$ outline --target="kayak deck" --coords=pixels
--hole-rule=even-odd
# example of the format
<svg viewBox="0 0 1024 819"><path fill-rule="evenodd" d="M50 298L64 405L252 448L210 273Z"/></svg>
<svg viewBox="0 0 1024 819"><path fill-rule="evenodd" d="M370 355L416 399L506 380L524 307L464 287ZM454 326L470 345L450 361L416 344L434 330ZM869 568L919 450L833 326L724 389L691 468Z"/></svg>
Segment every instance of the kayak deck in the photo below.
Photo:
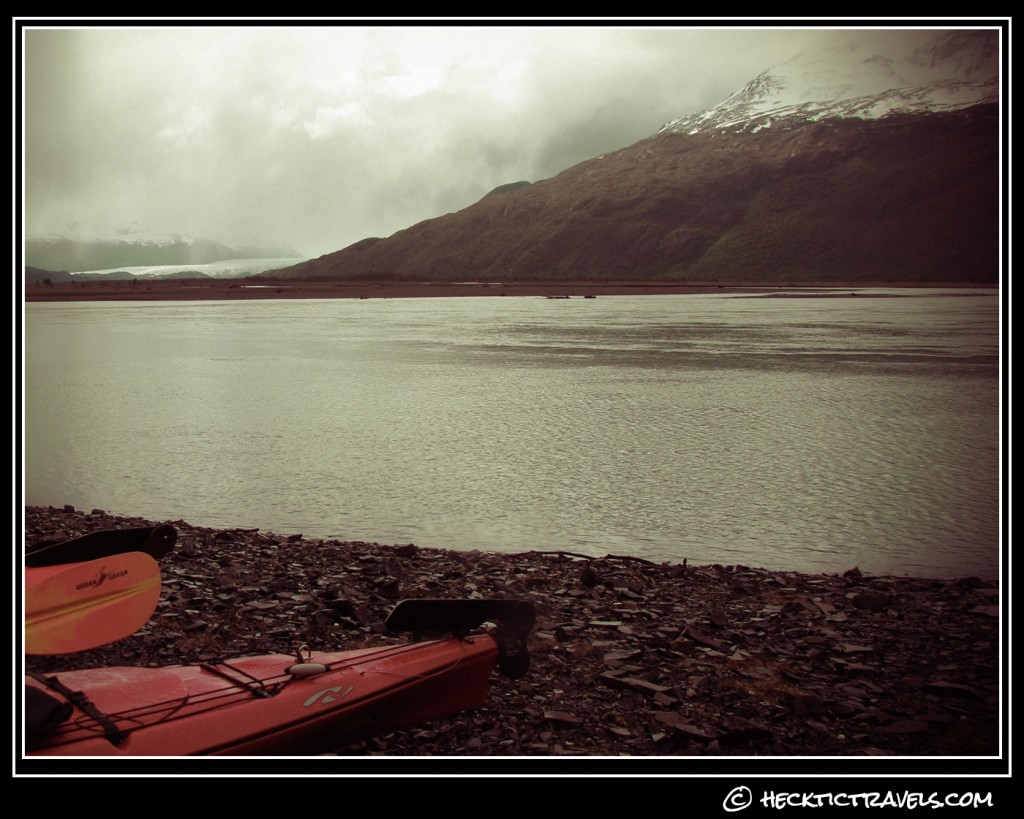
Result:
<svg viewBox="0 0 1024 819"><path fill-rule="evenodd" d="M62 672L43 679L57 679L56 689L84 693L89 702L74 701L72 716L41 738L28 741L29 756L311 755L328 752L355 741L480 706L486 699L489 680L498 658L498 642L488 633L407 644L333 653L267 654L214 663L152 668L115 667ZM29 675L25 682L55 696L55 686Z"/></svg>

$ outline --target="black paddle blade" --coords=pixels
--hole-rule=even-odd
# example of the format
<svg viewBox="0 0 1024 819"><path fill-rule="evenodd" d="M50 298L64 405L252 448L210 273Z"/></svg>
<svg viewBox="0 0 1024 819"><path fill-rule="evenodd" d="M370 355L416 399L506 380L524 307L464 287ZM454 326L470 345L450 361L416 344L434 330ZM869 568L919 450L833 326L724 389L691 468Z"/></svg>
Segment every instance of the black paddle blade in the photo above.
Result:
<svg viewBox="0 0 1024 819"><path fill-rule="evenodd" d="M399 602L384 623L389 631L409 631L419 633L448 633L461 637L485 622L492 622L498 625L493 635L499 646L499 667L506 676L517 678L523 676L529 668L529 656L526 643L536 619L535 607L528 602L517 600L485 599L410 599Z"/></svg>
<svg viewBox="0 0 1024 819"><path fill-rule="evenodd" d="M29 567L40 567L87 561L129 552L142 552L158 560L170 552L176 544L177 530L169 523L155 526L93 532L67 541L46 541L29 546L26 550L25 565Z"/></svg>

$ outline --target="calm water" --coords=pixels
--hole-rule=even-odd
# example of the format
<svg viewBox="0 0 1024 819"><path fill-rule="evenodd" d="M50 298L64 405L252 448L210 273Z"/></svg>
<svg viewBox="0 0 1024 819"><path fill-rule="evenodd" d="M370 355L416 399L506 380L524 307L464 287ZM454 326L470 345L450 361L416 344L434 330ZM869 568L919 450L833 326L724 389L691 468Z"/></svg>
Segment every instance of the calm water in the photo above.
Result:
<svg viewBox="0 0 1024 819"><path fill-rule="evenodd" d="M199 524L465 550L564 549L592 554L625 553L661 560L749 565L806 571L840 571L854 566L875 573L997 577L999 562L999 460L998 295L991 291L953 297L921 292L894 298L743 298L727 296L653 296L558 300L515 298L34 304L25 305L25 503L62 505Z"/></svg>

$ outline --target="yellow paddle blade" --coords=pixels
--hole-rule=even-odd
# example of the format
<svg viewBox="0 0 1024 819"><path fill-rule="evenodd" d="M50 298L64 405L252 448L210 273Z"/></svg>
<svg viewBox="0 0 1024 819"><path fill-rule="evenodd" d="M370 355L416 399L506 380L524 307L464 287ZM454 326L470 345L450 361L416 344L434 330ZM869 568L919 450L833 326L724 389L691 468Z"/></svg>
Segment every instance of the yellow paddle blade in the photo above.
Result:
<svg viewBox="0 0 1024 819"><path fill-rule="evenodd" d="M71 653L101 646L135 633L148 621L156 607L161 591L161 577L158 563L150 555L139 552L130 552L85 562L26 569L25 612L25 652L32 655L45 655Z"/></svg>

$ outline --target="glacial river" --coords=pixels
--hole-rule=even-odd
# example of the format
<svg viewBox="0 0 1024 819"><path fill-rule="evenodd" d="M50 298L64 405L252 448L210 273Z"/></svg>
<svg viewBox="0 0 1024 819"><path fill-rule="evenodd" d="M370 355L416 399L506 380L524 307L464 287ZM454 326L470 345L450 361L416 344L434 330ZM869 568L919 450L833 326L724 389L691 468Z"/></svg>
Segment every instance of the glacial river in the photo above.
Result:
<svg viewBox="0 0 1024 819"><path fill-rule="evenodd" d="M504 298L52 303L24 305L24 501L219 527L258 527L278 533L465 550L566 550L595 555L629 554L659 561L734 564L813 572L848 570L901 575L998 577L1000 562L1000 458L999 297L995 291L860 290L857 297L638 296L589 299Z"/></svg>

